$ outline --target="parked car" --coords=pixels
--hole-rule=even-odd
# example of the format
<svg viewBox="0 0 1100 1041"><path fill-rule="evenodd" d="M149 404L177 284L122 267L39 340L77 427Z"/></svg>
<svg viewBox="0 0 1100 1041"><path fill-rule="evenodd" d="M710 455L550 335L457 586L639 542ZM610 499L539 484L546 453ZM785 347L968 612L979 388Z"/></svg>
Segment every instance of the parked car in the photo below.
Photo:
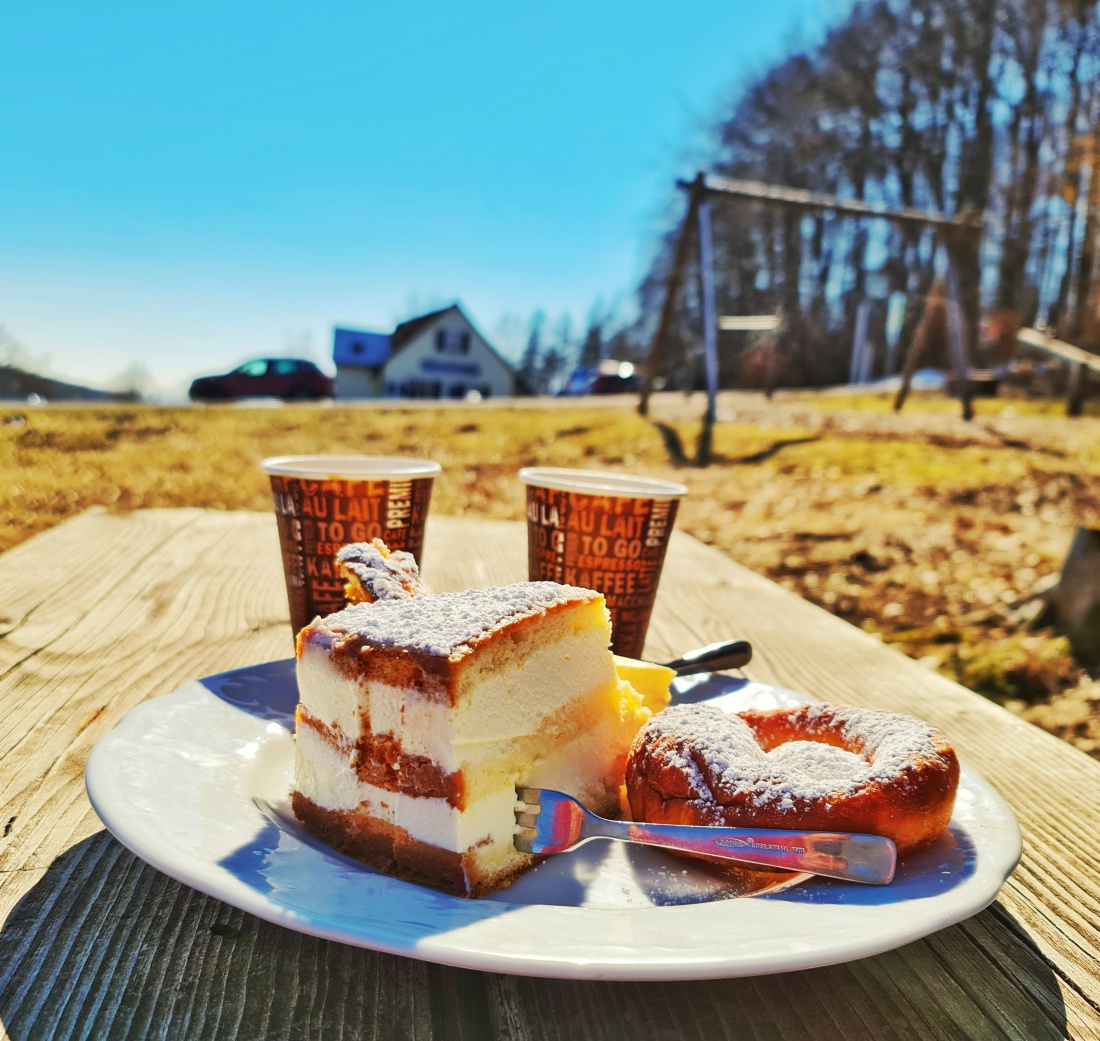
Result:
<svg viewBox="0 0 1100 1041"><path fill-rule="evenodd" d="M615 360L605 360L596 368L579 367L570 374L562 390L558 392L558 396L579 396L593 394L609 394L630 393L641 391L642 379L632 363Z"/></svg>
<svg viewBox="0 0 1100 1041"><path fill-rule="evenodd" d="M199 377L192 382L189 392L190 399L197 401L225 400L252 397L274 397L286 400L314 400L334 396L334 381L310 361L291 358L264 358L248 361L224 375Z"/></svg>
<svg viewBox="0 0 1100 1041"><path fill-rule="evenodd" d="M642 377L632 371L629 375L601 373L592 384L588 392L593 395L633 393L642 390Z"/></svg>
<svg viewBox="0 0 1100 1041"><path fill-rule="evenodd" d="M578 367L570 373L561 389L557 392L557 396L564 397L582 396L589 393L592 384L598 376L598 369L587 367Z"/></svg>

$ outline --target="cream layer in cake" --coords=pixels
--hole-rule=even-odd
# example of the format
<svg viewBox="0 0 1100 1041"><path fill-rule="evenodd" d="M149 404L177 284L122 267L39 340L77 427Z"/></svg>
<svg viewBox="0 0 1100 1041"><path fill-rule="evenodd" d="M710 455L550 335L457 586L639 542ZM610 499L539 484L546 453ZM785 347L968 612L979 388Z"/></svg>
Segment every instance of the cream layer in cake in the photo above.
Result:
<svg viewBox="0 0 1100 1041"><path fill-rule="evenodd" d="M567 790L603 813L616 807L627 747L648 713L630 687L617 680L609 651L610 629L604 599L594 592L548 583L526 583L520 586L357 605L308 626L299 637L299 703L295 810L308 828L331 844L382 869L472 896L505 884L534 860L512 847L516 782Z"/></svg>

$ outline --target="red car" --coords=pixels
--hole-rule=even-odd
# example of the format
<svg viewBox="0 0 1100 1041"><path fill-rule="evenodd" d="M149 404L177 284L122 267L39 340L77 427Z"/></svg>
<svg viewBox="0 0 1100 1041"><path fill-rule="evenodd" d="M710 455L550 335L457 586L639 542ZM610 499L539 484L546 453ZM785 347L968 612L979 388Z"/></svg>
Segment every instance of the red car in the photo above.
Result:
<svg viewBox="0 0 1100 1041"><path fill-rule="evenodd" d="M192 382L189 392L190 398L195 401L225 400L252 397L274 397L286 400L316 400L334 395L334 381L310 361L290 358L266 358L252 360L223 375L200 377Z"/></svg>

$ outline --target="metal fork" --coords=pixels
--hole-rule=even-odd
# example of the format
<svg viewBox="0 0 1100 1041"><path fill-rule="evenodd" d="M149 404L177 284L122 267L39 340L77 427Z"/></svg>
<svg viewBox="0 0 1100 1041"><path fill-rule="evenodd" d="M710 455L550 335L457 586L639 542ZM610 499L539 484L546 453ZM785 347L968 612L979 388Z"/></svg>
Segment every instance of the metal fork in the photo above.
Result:
<svg viewBox="0 0 1100 1041"><path fill-rule="evenodd" d="M546 855L564 852L592 839L603 838L639 843L771 868L805 872L862 883L885 885L892 880L896 864L896 846L890 839L877 835L747 828L670 825L613 821L597 816L572 797L557 791L516 785L517 798L514 846L523 853Z"/></svg>

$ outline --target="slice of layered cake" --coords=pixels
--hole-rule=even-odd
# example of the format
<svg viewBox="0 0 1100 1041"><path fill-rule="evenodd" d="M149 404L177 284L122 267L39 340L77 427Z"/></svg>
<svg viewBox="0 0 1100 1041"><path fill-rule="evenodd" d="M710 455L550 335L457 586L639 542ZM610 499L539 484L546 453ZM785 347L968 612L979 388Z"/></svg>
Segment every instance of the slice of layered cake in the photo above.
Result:
<svg viewBox="0 0 1100 1041"><path fill-rule="evenodd" d="M596 812L609 813L617 807L627 749L649 712L631 686L617 678L609 650L610 624L603 596L589 590L541 582L357 604L303 628L298 641L299 689L294 811L307 830L336 848L382 870L458 894L478 896L507 884L536 860L513 847L515 783L552 788L575 795Z"/></svg>

